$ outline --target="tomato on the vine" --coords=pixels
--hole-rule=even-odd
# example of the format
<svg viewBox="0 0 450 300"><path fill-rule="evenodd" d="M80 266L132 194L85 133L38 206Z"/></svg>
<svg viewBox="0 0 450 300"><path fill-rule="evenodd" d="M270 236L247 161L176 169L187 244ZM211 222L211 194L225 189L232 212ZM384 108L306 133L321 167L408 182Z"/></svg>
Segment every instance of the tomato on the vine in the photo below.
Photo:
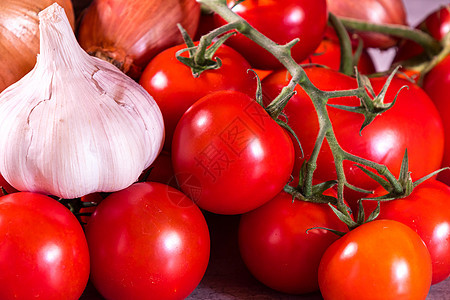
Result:
<svg viewBox="0 0 450 300"><path fill-rule="evenodd" d="M91 259L91 281L99 292L107 299L146 299L150 296L155 299L184 299L196 288L203 276L209 261L210 243L208 227L201 211L187 196L166 184L145 182L136 183L125 189L111 194L100 203L91 217L86 228L86 233Z"/></svg>
<svg viewBox="0 0 450 300"><path fill-rule="evenodd" d="M189 108L180 120L175 130L172 148L172 161L176 178L181 189L202 208L215 213L226 214L238 214L252 210L268 201L281 191L288 181L293 167L294 149L290 137L269 115L254 99L245 94L234 91L221 91L209 95L201 99Z"/></svg>
<svg viewBox="0 0 450 300"><path fill-rule="evenodd" d="M420 236L409 227L399 222L391 220L376 220L362 225L346 234L331 245L325 252L320 262L318 274L320 290L324 300L347 300L374 299L387 300L391 299L422 300L426 298L431 285L432 270L430 255Z"/></svg>
<svg viewBox="0 0 450 300"><path fill-rule="evenodd" d="M166 49L153 58L144 70L139 82L155 100L161 111L164 119L165 133L165 138L164 149L170 151L173 134L178 121L186 110L199 99L215 91L228 90L234 90L246 93L250 96L254 96L256 89L256 82L254 78L254 74L248 71L251 67L249 63L237 52L231 48L225 45L221 45L215 53L215 60L220 59L222 65L217 69L212 69L201 72L199 76L195 77L192 73L191 68L176 59L176 52L188 46L183 44ZM188 56L188 52L183 52L181 56Z"/></svg>
<svg viewBox="0 0 450 300"><path fill-rule="evenodd" d="M298 200L293 200L291 195L285 192L281 192L276 197L257 209L242 215L239 226L239 246L242 259L252 274L260 281L271 288L285 293L296 294L303 294L318 290L318 269L320 260L327 247L340 237L325 228L329 228L343 232L349 231L347 227L334 213L328 205Z"/></svg>
<svg viewBox="0 0 450 300"><path fill-rule="evenodd" d="M321 41L325 33L328 17L327 5L325 0L317 0L313 1L307 0L248 0L235 5L235 1L227 1L232 10L246 20L249 24L262 33L279 44L286 44L296 38L301 40L291 48L291 56L298 62L303 60L313 53ZM229 39L227 43L242 54L250 63L253 67L261 69L277 69L282 67L281 63L275 59L273 55L252 41L242 34L238 34ZM226 23L220 16L216 15L216 27Z"/></svg>
<svg viewBox="0 0 450 300"><path fill-rule="evenodd" d="M418 185L409 196L394 200L381 202L379 219L386 219L395 220L407 225L419 234L419 235L425 243L430 253L433 267L433 273L432 284L440 282L449 277L450 271L450 187L445 184L434 179L430 179ZM365 210L370 210L370 207L374 208L376 204L370 200L365 200L363 203ZM376 197L388 193L380 186L371 197Z"/></svg>
<svg viewBox="0 0 450 300"><path fill-rule="evenodd" d="M409 156L409 167L413 179L418 179L434 171L440 167L443 155L444 137L442 121L434 104L422 89L406 80L399 78L394 78L390 84L385 97L385 103L392 102L400 88L405 85L409 88L401 90L393 107L375 118L372 123L359 132L365 116L332 107L327 108L337 140L342 148L350 153L386 166L394 175L398 176L404 154L407 148ZM310 99L301 87L296 86L297 93L289 101L284 110L288 120L288 125L297 133L306 157L302 158L298 146L296 150L296 161L293 175L297 175L304 160L310 158L319 130L319 125L315 109ZM305 69L307 75L315 86L326 91L352 89L357 88L356 80L331 69L313 67ZM314 175L317 180L327 181L336 179L336 174L333 157L327 142L325 141L318 156L317 165ZM344 169L348 183L360 188L372 190L377 187L378 183L365 174L353 163L344 161ZM265 78L262 83L264 93L268 99L273 99L288 82L289 78L284 71L279 71ZM359 106L361 101L356 97L331 98L327 103L354 106ZM356 199L366 195L347 189L345 198L353 210L357 210ZM370 79L375 93L380 91L385 82L385 77Z"/></svg>
<svg viewBox="0 0 450 300"><path fill-rule="evenodd" d="M16 192L0 198L0 256L0 299L21 299L26 300L38 298L52 300L58 300L79 299L88 281L90 268L88 247L82 227L76 218L69 210L56 200L41 194L28 192Z"/></svg>

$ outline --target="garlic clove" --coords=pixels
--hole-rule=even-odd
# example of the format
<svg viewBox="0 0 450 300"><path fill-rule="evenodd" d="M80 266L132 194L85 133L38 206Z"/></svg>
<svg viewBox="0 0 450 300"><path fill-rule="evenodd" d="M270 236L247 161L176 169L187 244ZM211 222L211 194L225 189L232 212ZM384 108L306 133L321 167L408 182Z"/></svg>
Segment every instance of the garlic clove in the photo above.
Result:
<svg viewBox="0 0 450 300"><path fill-rule="evenodd" d="M35 67L19 81L0 93L0 172L9 183L18 190L38 192L65 198L75 198L94 192L110 192L122 189L135 182L143 170L153 162L161 150L164 138L164 127L161 112L152 97L138 84L111 64L90 56L79 46L62 7L55 3L40 13L40 50Z"/></svg>

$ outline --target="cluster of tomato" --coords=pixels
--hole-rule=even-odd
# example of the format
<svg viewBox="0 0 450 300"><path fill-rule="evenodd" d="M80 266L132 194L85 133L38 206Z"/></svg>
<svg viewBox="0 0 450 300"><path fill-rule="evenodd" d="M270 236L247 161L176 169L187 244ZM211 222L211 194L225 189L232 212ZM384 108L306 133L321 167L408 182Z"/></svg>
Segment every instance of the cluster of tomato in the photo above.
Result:
<svg viewBox="0 0 450 300"><path fill-rule="evenodd" d="M197 287L206 272L211 251L210 234L204 215L240 215L238 237L240 254L249 271L266 286L284 293L301 294L319 291L325 299L425 299L431 285L446 280L450 274L450 189L446 171L418 185L404 198L383 202L377 219L350 230L327 204L296 199L283 189L286 184L296 185L301 168L313 155L320 126L316 110L307 93L297 85L280 118L288 124L300 142L269 115L262 104L255 101L258 86L252 68L261 76L262 102L269 104L290 81L290 75L270 53L239 33L228 39L214 54L214 59L220 58L220 68L206 70L194 76L191 69L176 57L186 45L180 45L164 50L152 59L138 81L156 100L164 117L166 137L163 151L139 182L123 190L106 195L98 193L83 197L84 203L97 203L97 207L81 209L78 220L68 209L50 197L33 193L17 192L5 182L0 182L8 193L0 200L0 233L2 237L0 261L1 299L30 299L36 296L46 299L77 299L82 293L89 278L102 297L110 299L184 299ZM332 123L335 137L342 149L352 154L386 166L394 175L399 176L406 148L411 181L415 181L450 163L448 140L450 108L447 104L450 58L446 58L423 77L423 87L399 75L392 79L385 96L385 102L396 101L392 108L380 115L360 133L365 116L330 106L327 112ZM359 87L356 78L339 72L340 49L334 33L327 27L328 14L326 0L302 1L268 1L268 5L246 0L232 9L258 30L279 44L284 44L300 36L301 40L291 48L291 57L305 65L304 69L310 81L322 91L349 90ZM353 162L345 161L343 170L349 184L365 190L375 190L373 197L388 193ZM320 149L314 174L314 183L329 182L337 178L333 154L326 140ZM442 40L448 30L449 6L429 17L426 29L436 40ZM217 14L202 15L198 36L226 23ZM345 200L353 212L358 212L360 199L368 195L348 188L345 192ZM370 74L376 70L365 49L358 64L359 73ZM360 100L356 96L331 98L327 104L359 106ZM406 42L397 59L402 60L421 53ZM387 75L369 79L375 95L383 89ZM376 206L368 200L363 202L368 215ZM337 193L331 187L324 193L335 198ZM61 200L71 209L74 202ZM86 225L84 229L78 224L80 219Z"/></svg>
<svg viewBox="0 0 450 300"><path fill-rule="evenodd" d="M450 275L450 215L448 198L450 191L447 185L431 178L415 188L412 194L401 200L382 202L380 218L400 221L410 227L393 222L365 224L342 238L328 251L319 268L322 255L331 243L339 239L335 234L323 229L306 230L314 227L329 228L346 231L345 226L326 205L292 200L292 196L281 190L288 176L297 176L303 163L311 157L319 129L319 122L311 99L299 85L283 111L288 123L301 142L302 151L292 137L291 142L275 123L253 100L256 86L253 74L246 72L249 65L261 75L264 101L273 100L290 81L289 74L272 55L242 35L235 35L216 51L222 63L221 69L204 71L198 78L192 78L191 71L173 58L183 45L169 49L156 56L145 70L139 82L156 98L165 118L166 142L161 162L174 169L163 181L175 175L180 188L203 209L218 214L242 214L239 229L239 246L243 260L253 275L269 287L287 293L308 293L320 289L325 298L334 299L339 296L350 300L344 291L349 290L357 300L375 292L382 299L390 299L402 287L400 295L416 299L425 298L430 285L444 280ZM437 103L422 88L401 76L395 76L389 86L385 98L387 103L396 98L395 106L378 117L359 134L364 116L330 107L328 111L337 140L343 149L353 154L385 165L398 177L406 148L408 152L410 174L414 181L444 166L445 108L436 109ZM324 1L306 2L274 7L259 5L252 1L245 1L232 9L257 29L280 44L287 43L298 35L305 37L291 49L292 58L304 64L306 74L316 87L325 91L354 89L358 86L355 78L339 72L340 48L335 35L326 24L326 7ZM352 162L344 162L344 169L348 183L366 190L376 190L374 197L388 193ZM336 179L335 159L325 141L318 157L314 178L321 182ZM431 254L432 269L421 239L414 238L412 249L404 249L401 234L411 234L410 228L419 233ZM428 17L436 19L431 23L448 32L448 6ZM205 28L198 36L226 23L217 15L202 16ZM364 50L357 65L360 73L374 74L374 64ZM347 202L354 212L358 212L358 200L367 195L348 189L345 194ZM355 96L330 99L329 104L357 106L361 103ZM372 89L378 94L386 83L387 75L371 78ZM434 71L427 74L425 82L448 80L448 76L433 75ZM446 84L437 83L442 104ZM309 18L295 18L299 10L309 11ZM376 207L372 203L362 202L369 212ZM382 232L384 228L395 227L393 235ZM280 26L269 20L283 20ZM448 170L439 175L443 182ZM441 40L445 33L441 33L434 39ZM356 252L349 252L348 243ZM320 64L328 67L309 65L305 64ZM402 49L411 49L407 43ZM384 243L383 250L376 246ZM409 57L418 54L415 50Z"/></svg>

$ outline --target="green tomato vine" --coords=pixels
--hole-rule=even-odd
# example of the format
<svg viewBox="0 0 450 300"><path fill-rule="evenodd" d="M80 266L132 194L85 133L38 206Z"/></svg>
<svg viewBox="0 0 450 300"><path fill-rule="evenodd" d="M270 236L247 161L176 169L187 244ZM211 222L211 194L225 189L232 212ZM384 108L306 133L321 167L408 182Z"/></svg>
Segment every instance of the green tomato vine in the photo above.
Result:
<svg viewBox="0 0 450 300"><path fill-rule="evenodd" d="M358 84L358 88L350 90L324 91L317 88L310 80L301 66L294 61L290 54L290 49L300 40L296 39L283 45L278 44L261 33L253 27L244 19L232 11L224 0L197 0L212 11L220 15L228 24L215 30L201 37L199 45L196 50L191 52L193 57L200 57L215 38L231 30L235 30L251 39L268 51L283 64L292 77L288 85L284 87L279 95L264 109L276 120L294 92L296 85L300 85L310 98L315 108L320 128L312 154L303 166L298 189L286 186L285 190L301 200L321 202L325 199L336 206L335 211L343 220L347 220L350 227L355 227L366 221L362 215L358 216L357 222L352 221L348 206L344 202L344 188L347 187L362 192L371 193L347 183L343 165L343 161L352 161L369 176L376 180L390 192L389 196L406 195L412 185L407 168L407 155L405 151L402 175L397 179L386 166L354 155L342 149L337 140L334 131L327 109L329 99L337 97L355 96L360 99L360 105L356 107L340 106L335 107L364 115L365 120L361 127L361 130L372 122L376 116L390 108L396 101L385 105L384 100L387 88L398 69L393 70L380 93L376 95L373 91L367 78L355 72ZM342 22L330 13L330 22L340 35L345 30L344 26L350 28L359 28L363 30L370 30L375 29L382 32L410 37L434 53L440 51L440 46L429 36L424 33L397 26L388 30L381 26L367 26L362 22L353 23L346 21ZM328 142L334 159L337 176L337 180L318 187L313 185L313 175L317 165L317 161L320 150L325 140ZM317 191L321 192L331 184L337 184L338 197L336 201L329 201L329 197L318 197ZM351 53L350 39L341 41L345 53ZM352 73L352 66L343 66L344 62L341 61L341 67L347 74ZM373 168L378 174L365 169L361 166ZM368 219L372 219L377 216L375 211Z"/></svg>

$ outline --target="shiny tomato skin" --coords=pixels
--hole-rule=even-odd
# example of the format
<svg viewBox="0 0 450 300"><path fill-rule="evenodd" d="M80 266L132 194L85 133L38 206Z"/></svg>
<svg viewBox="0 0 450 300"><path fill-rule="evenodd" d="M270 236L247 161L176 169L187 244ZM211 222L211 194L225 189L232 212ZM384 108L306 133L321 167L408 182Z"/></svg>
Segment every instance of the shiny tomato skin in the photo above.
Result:
<svg viewBox="0 0 450 300"><path fill-rule="evenodd" d="M265 35L279 44L286 44L296 38L301 39L291 50L292 57L298 62L303 60L313 53L325 34L328 16L326 0L317 0L313 1L305 0L247 0L233 7L233 11L242 17L252 26ZM254 67L260 69L277 69L282 68L282 64L273 57L273 55L252 41L242 34L239 34L230 38L227 43L242 54L250 63ZM220 16L216 15L216 27L226 23ZM227 1L230 7L237 1Z"/></svg>
<svg viewBox="0 0 450 300"><path fill-rule="evenodd" d="M123 190L113 193L101 202L90 219L86 231L91 257L91 280L98 291L107 299L184 299L195 289L203 276L209 260L210 242L207 224L199 208L187 197L179 191L169 186L159 183L144 182L135 184Z"/></svg>
<svg viewBox="0 0 450 300"><path fill-rule="evenodd" d="M319 290L317 274L319 263L322 255L325 251L339 236L325 229L318 229L306 230L316 227L329 228L344 232L348 231L346 225L339 220L328 205L296 200L292 201L292 196L282 191L275 198L258 208L241 216L239 227L239 245L241 256L250 272L260 281L271 288L288 294L303 294Z"/></svg>
<svg viewBox="0 0 450 300"><path fill-rule="evenodd" d="M189 196L202 208L213 213L224 214L239 214L252 210L268 201L281 191L289 179L293 166L294 150L291 139L287 134L266 112L255 100L242 93L234 91L224 91L211 94L201 99L189 108L180 120L175 131L172 148L172 161L176 178L181 190Z"/></svg>
<svg viewBox="0 0 450 300"><path fill-rule="evenodd" d="M349 300L357 299L388 300L392 299L399 300L422 300L426 298L431 285L431 262L430 255L424 243L417 233L407 226L399 222L390 220L377 220L362 225L346 234L331 245L325 252L320 262L318 275L321 294L325 300L338 300L342 299Z"/></svg>
<svg viewBox="0 0 450 300"><path fill-rule="evenodd" d="M407 197L390 201L381 202L381 206L379 219L386 219L399 221L413 229L422 239L425 243L430 253L433 267L433 274L432 285L444 280L450 276L450 187L443 183L434 179L429 179L415 187L412 193ZM368 200L363 202L366 211L375 208L376 204ZM372 197L380 196L387 193L384 189L378 188Z"/></svg>
<svg viewBox="0 0 450 300"><path fill-rule="evenodd" d="M87 244L82 227L74 215L65 207L57 201L41 194L26 192L16 192L0 198L0 250L2 254L0 258L0 279L2 283L0 290L0 299L59 299L63 300L72 299L79 299L87 283L89 275L89 254Z"/></svg>
<svg viewBox="0 0 450 300"><path fill-rule="evenodd" d="M408 150L410 172L414 180L418 179L434 171L440 167L443 155L444 141L443 125L436 107L423 90L407 81L399 78L394 78L387 92L385 103L391 103L400 87L407 85L409 89L403 89L398 96L397 101L391 109L376 117L374 121L362 131L360 137L359 132L364 119L362 115L337 109L329 106L328 111L337 140L343 149L357 156L386 165L394 175L398 176L405 149ZM312 102L300 86L296 86L297 94L290 99L284 110L288 118L288 123L296 133L302 145L307 160L310 156L319 130L317 117ZM311 67L304 70L314 85L323 90L330 90L353 89L358 86L355 79L330 69ZM336 179L336 175L333 156L326 140L320 151L314 176L318 180L324 181ZM344 168L348 181L357 187L372 190L378 187L377 183L366 175L351 162L345 161ZM279 71L265 78L262 83L264 94L271 100L289 80L285 71ZM329 99L329 104L336 104L356 106L360 104L356 97L345 97ZM357 210L356 199L366 195L348 190L345 197L352 209ZM298 148L296 148L296 160L293 175L297 175L301 165L304 161ZM385 78L373 78L371 82L377 94L385 82Z"/></svg>
<svg viewBox="0 0 450 300"><path fill-rule="evenodd" d="M450 85L450 56L448 56L437 65L424 77L423 88L433 101L438 109L439 112L442 119L445 133L445 147L442 165L442 167L450 167L450 94L448 88ZM450 170L446 170L438 174L438 179L450 185Z"/></svg>
<svg viewBox="0 0 450 300"><path fill-rule="evenodd" d="M173 133L178 121L186 110L199 99L204 96L216 91L227 90L235 90L243 92L253 97L255 94L257 82L254 78L254 74L247 71L252 67L238 52L223 44L216 52L214 57L220 59L222 63L221 67L217 69L203 71L197 78L192 73L191 68L178 61L175 55L177 51L187 47L183 44L165 50L152 59L145 69L139 81L139 82L155 100L159 107L163 116L165 128L165 138L164 149L170 152ZM188 56L187 51L182 56Z"/></svg>

